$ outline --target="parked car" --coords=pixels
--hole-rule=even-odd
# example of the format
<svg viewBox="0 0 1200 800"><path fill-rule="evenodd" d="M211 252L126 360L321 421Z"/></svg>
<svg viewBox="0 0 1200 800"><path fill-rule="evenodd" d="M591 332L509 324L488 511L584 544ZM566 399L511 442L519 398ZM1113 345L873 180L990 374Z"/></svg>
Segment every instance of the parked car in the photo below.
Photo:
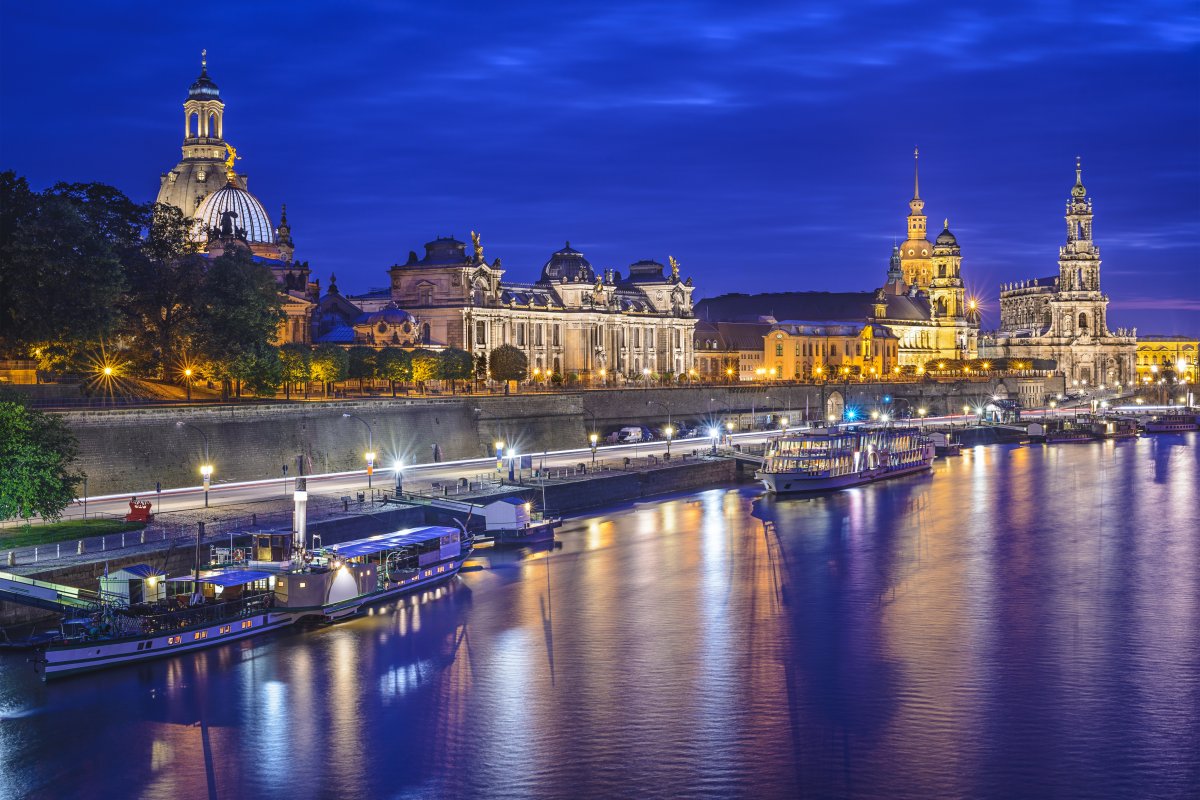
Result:
<svg viewBox="0 0 1200 800"><path fill-rule="evenodd" d="M628 426L620 429L617 434L617 442L622 443L629 444L654 440L654 436L649 429L643 426Z"/></svg>

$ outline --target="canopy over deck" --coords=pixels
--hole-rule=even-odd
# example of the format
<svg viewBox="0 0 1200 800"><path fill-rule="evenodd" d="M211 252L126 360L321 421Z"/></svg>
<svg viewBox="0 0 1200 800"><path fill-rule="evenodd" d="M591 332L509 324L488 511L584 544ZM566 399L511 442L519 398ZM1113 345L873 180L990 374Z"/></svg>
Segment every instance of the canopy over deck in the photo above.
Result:
<svg viewBox="0 0 1200 800"><path fill-rule="evenodd" d="M381 534L363 539L345 542L328 546L322 549L327 553L342 558L351 558L419 544L439 539L444 536L450 535L459 536L458 528L443 526L429 526L406 529L387 534Z"/></svg>
<svg viewBox="0 0 1200 800"><path fill-rule="evenodd" d="M275 573L257 570L237 570L216 573L200 577L199 582L225 587L240 585L270 578ZM194 575L183 575L169 580L176 581L195 581Z"/></svg>

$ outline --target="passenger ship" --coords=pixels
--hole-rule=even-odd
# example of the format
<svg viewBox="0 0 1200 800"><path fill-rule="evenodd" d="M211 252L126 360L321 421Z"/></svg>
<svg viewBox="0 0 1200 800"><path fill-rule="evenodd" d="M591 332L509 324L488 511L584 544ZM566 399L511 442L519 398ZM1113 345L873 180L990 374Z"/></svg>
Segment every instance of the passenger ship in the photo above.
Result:
<svg viewBox="0 0 1200 800"><path fill-rule="evenodd" d="M1168 433L1194 431L1198 429L1198 416L1194 413L1176 413L1156 416L1146 422L1144 428L1147 433Z"/></svg>
<svg viewBox="0 0 1200 800"><path fill-rule="evenodd" d="M790 433L773 440L768 447L763 466L755 475L770 492L780 493L814 492L840 489L930 469L935 453L934 444L917 428L877 427L831 427Z"/></svg>
<svg viewBox="0 0 1200 800"><path fill-rule="evenodd" d="M228 550L226 563L173 579L144 565L123 571L147 575L126 597L136 597L140 602L125 605L110 593L92 608L64 619L62 638L39 648L33 663L44 679L188 652L280 629L309 618L331 622L359 613L364 606L439 583L456 575L472 549L472 540L465 532L453 527L432 526L408 529L310 550L291 550L292 534L253 533L249 547Z"/></svg>

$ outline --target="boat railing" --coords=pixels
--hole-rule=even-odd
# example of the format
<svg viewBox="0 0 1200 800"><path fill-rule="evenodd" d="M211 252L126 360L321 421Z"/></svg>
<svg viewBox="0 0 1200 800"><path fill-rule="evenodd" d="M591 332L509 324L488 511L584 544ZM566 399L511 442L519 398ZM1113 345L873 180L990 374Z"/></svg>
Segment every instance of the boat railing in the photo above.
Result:
<svg viewBox="0 0 1200 800"><path fill-rule="evenodd" d="M274 593L264 592L234 600L190 606L176 610L156 613L157 605L144 607L146 611L141 611L136 607L129 609L110 609L106 612L95 614L82 635L86 639L115 638L124 636L147 635L165 633L220 621L242 619L264 613L274 606Z"/></svg>

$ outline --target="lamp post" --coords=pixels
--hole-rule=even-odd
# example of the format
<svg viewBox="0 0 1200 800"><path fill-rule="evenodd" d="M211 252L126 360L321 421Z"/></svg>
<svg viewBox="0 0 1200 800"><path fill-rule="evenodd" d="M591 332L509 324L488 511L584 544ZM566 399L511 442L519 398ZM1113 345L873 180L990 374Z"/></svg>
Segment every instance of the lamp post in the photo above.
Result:
<svg viewBox="0 0 1200 800"><path fill-rule="evenodd" d="M923 430L923 421L926 415L927 411L925 407L918 408L919 425L919 429Z"/></svg>
<svg viewBox="0 0 1200 800"><path fill-rule="evenodd" d="M644 387L645 390L648 390L649 381L649 377L651 373L650 369L647 367L642 370L643 375Z"/></svg>
<svg viewBox="0 0 1200 800"><path fill-rule="evenodd" d="M209 437L202 429L193 424L182 421L177 421L176 426L180 428L186 427L196 431L202 436L204 444L204 462L199 469L203 480L204 498L204 507L209 507L209 493L211 480L211 476L214 470L210 460L209 443Z"/></svg>
<svg viewBox="0 0 1200 800"><path fill-rule="evenodd" d="M592 465L594 466L596 462L596 458L598 442L598 434L593 432L589 436L592 459Z"/></svg>
<svg viewBox="0 0 1200 800"><path fill-rule="evenodd" d="M505 448L505 442L501 440L494 441L494 448L497 460L496 465L497 472L501 472L503 465L503 452Z"/></svg>
<svg viewBox="0 0 1200 800"><path fill-rule="evenodd" d="M672 417L669 404L659 401L647 401L647 406L651 406L654 405L662 407L666 412L668 417L667 429L672 431ZM668 454L669 452L669 443L668 445Z"/></svg>
<svg viewBox="0 0 1200 800"><path fill-rule="evenodd" d="M184 369L187 402L191 402L192 398L191 395L191 382L193 371L190 367Z"/></svg>
<svg viewBox="0 0 1200 800"><path fill-rule="evenodd" d="M664 432L667 440L666 456L669 461L670 456L671 444L674 431L673 427L669 423Z"/></svg>
<svg viewBox="0 0 1200 800"><path fill-rule="evenodd" d="M375 454L373 446L373 429L369 422L357 415L349 412L343 412L342 418L353 418L365 425L368 431L368 449L364 456L367 463L368 489L372 487L373 466L375 458Z"/></svg>

